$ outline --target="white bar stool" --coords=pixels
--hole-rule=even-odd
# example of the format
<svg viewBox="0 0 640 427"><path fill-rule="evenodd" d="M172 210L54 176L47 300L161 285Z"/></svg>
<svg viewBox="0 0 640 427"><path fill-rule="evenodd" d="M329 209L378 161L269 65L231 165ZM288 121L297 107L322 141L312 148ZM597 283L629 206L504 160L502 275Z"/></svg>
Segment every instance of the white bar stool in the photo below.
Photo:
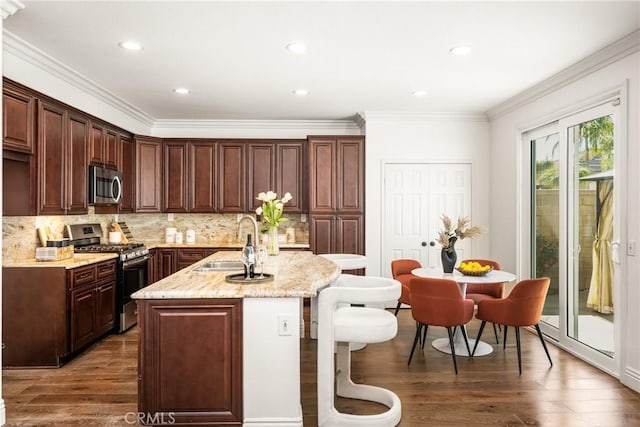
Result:
<svg viewBox="0 0 640 427"><path fill-rule="evenodd" d="M349 304L375 304L397 299L401 292L401 284L393 279L379 277L357 276L342 274L336 281L334 285L321 291L319 295L319 311L317 369L318 426L351 426L384 427L397 425L401 418L401 403L399 397L391 391L380 387L353 383L350 376L351 362L350 342L377 343L393 339L397 333L397 318L390 312L376 308L353 306ZM342 397L373 401L387 406L389 409L383 413L371 415L358 415L341 413L335 408L334 393ZM334 364L334 343L337 344L336 368Z"/></svg>
<svg viewBox="0 0 640 427"><path fill-rule="evenodd" d="M342 271L366 268L367 264L367 260L366 256L357 254L334 253L330 254L322 254L318 255L337 264ZM313 339L317 339L318 316L318 302L317 298L311 298L310 305L310 337ZM359 350L365 347L363 345L355 342L351 350Z"/></svg>

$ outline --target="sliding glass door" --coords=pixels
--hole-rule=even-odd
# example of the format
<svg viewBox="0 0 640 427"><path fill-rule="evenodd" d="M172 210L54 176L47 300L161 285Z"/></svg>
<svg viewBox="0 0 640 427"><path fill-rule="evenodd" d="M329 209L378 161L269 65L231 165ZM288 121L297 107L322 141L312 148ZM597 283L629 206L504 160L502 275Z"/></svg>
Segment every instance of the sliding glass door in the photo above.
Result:
<svg viewBox="0 0 640 427"><path fill-rule="evenodd" d="M528 147L530 171L529 199L530 207L530 272L533 277L550 277L551 284L543 312L542 327L545 333L558 340L562 346L610 372L617 372L615 302L618 262L617 244L619 233L617 226L615 171L616 106L609 103L567 117L547 126L527 133L524 140Z"/></svg>

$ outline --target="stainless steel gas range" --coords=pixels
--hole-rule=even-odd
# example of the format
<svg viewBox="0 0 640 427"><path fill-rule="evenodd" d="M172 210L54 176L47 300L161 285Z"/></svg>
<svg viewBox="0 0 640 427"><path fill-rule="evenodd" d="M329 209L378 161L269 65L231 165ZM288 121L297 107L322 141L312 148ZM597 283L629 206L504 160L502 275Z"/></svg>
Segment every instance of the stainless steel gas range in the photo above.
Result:
<svg viewBox="0 0 640 427"><path fill-rule="evenodd" d="M147 285L149 252L148 248L141 243L127 243L121 244L101 243L103 232L100 224L75 224L66 226L66 234L74 245L74 253L119 253L117 265L116 297L117 321L116 329L121 333L137 323L137 306L135 300L131 300L131 294Z"/></svg>

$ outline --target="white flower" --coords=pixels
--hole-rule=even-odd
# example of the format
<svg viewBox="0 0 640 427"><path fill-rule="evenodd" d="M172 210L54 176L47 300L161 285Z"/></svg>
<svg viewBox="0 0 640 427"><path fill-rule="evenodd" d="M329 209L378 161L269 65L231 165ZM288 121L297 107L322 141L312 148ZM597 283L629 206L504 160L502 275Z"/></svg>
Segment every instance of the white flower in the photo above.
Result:
<svg viewBox="0 0 640 427"><path fill-rule="evenodd" d="M285 203L286 203L292 199L292 197L291 193L287 192L282 199L282 202Z"/></svg>
<svg viewBox="0 0 640 427"><path fill-rule="evenodd" d="M261 215L263 211L262 207L257 207L255 211L257 215Z"/></svg>
<svg viewBox="0 0 640 427"><path fill-rule="evenodd" d="M283 202L278 201L275 205L276 209L281 210L282 210L284 206Z"/></svg>
<svg viewBox="0 0 640 427"><path fill-rule="evenodd" d="M266 200L264 201L272 201L276 199L277 195L276 193L272 191L268 191L266 194Z"/></svg>
<svg viewBox="0 0 640 427"><path fill-rule="evenodd" d="M260 192L257 197L256 199L263 201L267 201L267 196L265 192Z"/></svg>

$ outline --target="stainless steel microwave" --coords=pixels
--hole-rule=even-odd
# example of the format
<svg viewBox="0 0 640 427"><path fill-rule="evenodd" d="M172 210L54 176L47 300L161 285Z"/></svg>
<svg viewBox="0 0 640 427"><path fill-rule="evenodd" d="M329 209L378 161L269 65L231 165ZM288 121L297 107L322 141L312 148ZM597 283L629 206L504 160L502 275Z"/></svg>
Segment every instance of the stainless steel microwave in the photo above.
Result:
<svg viewBox="0 0 640 427"><path fill-rule="evenodd" d="M119 204L122 199L122 173L120 172L96 166L89 166L88 177L88 203L94 205Z"/></svg>

